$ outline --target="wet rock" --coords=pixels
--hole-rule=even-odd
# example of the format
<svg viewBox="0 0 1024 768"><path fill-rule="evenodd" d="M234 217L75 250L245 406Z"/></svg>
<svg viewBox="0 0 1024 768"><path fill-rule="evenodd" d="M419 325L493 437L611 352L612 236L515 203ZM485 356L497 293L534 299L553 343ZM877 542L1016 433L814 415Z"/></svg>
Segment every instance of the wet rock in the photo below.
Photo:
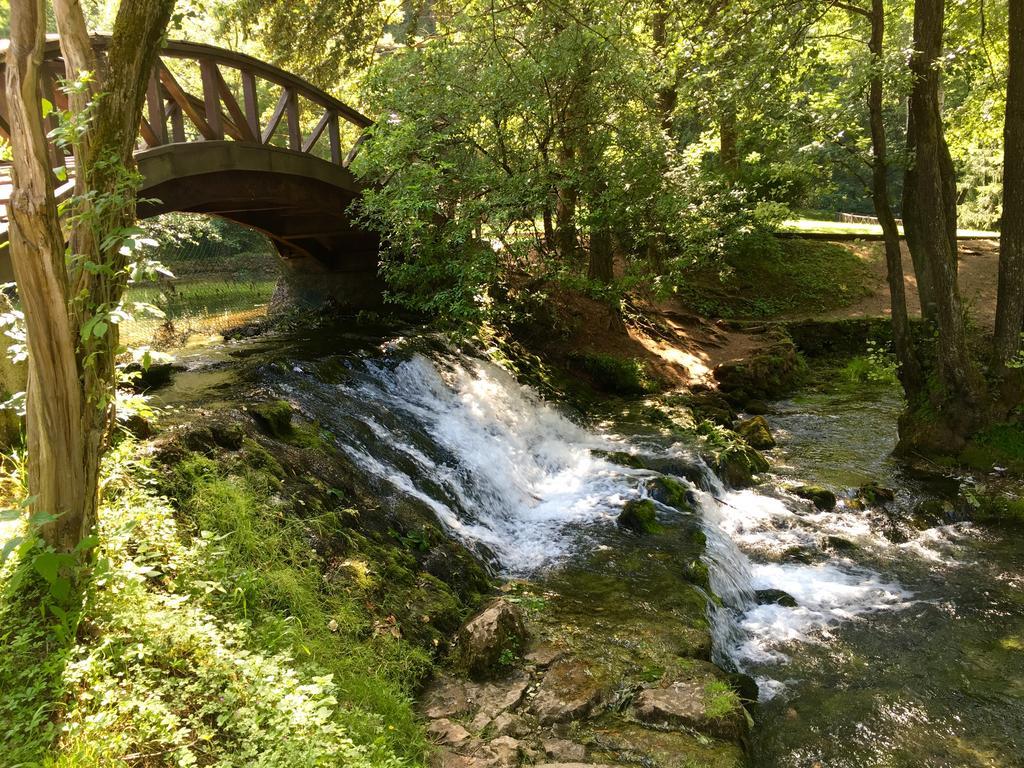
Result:
<svg viewBox="0 0 1024 768"><path fill-rule="evenodd" d="M646 488L650 497L667 506L673 507L681 511L692 511L691 493L689 489L677 480L671 477L661 476L650 480L646 484Z"/></svg>
<svg viewBox="0 0 1024 768"><path fill-rule="evenodd" d="M737 433L742 437L754 448L760 450L770 449L776 446L776 442L771 432L767 421L763 415L757 415L752 418L739 422L736 428Z"/></svg>
<svg viewBox="0 0 1024 768"><path fill-rule="evenodd" d="M949 500L933 499L927 499L916 506L911 515L911 521L916 528L923 529L944 525L954 517L955 506Z"/></svg>
<svg viewBox="0 0 1024 768"><path fill-rule="evenodd" d="M769 468L769 462L753 447L736 445L720 452L715 460L715 468L720 477L730 486L734 488L745 488L754 484L756 474L766 472Z"/></svg>
<svg viewBox="0 0 1024 768"><path fill-rule="evenodd" d="M292 407L286 400L278 400L269 402L259 403L250 406L249 409L263 430L273 437L278 438L286 438L292 434Z"/></svg>
<svg viewBox="0 0 1024 768"><path fill-rule="evenodd" d="M533 648L524 656L524 660L528 663L533 665L539 669L547 669L549 666L563 657L565 653L564 649L559 646L549 643L543 643Z"/></svg>
<svg viewBox="0 0 1024 768"><path fill-rule="evenodd" d="M759 699L759 687L754 678L749 675L738 672L728 673L728 680L733 689L739 696L743 702L756 703Z"/></svg>
<svg viewBox="0 0 1024 768"><path fill-rule="evenodd" d="M844 538L832 535L829 535L824 538L823 545L825 548L840 552L850 552L858 549L857 545L850 541Z"/></svg>
<svg viewBox="0 0 1024 768"><path fill-rule="evenodd" d="M503 598L498 598L490 603L459 630L455 650L456 664L475 679L483 679L494 676L507 669L509 659L518 656L526 640L526 633L522 612L518 606Z"/></svg>
<svg viewBox="0 0 1024 768"><path fill-rule="evenodd" d="M649 499L634 499L627 502L617 518L617 522L620 527L639 533L646 534L659 533L661 528L657 521L656 508L653 502Z"/></svg>
<svg viewBox="0 0 1024 768"><path fill-rule="evenodd" d="M790 488L789 491L799 497L811 501L817 509L824 511L833 510L837 503L836 495L831 491L820 486L814 485L801 485Z"/></svg>
<svg viewBox="0 0 1024 768"><path fill-rule="evenodd" d="M873 506L883 506L895 500L895 491L891 489L873 482L861 486L857 491L857 496L867 504Z"/></svg>
<svg viewBox="0 0 1024 768"><path fill-rule="evenodd" d="M564 739L552 738L542 742L544 756L553 760L571 762L582 762L586 757L586 746Z"/></svg>
<svg viewBox="0 0 1024 768"><path fill-rule="evenodd" d="M457 745L463 742L470 737L470 733L461 725L445 718L434 720L427 726L427 733L434 742L443 745Z"/></svg>
<svg viewBox="0 0 1024 768"><path fill-rule="evenodd" d="M706 685L697 682L677 681L666 687L645 689L639 693L634 701L634 711L638 720L649 724L671 727L691 728L714 735L729 738L739 735L741 728L739 717L741 707L734 691L728 688L720 692L716 691L710 702Z"/></svg>
<svg viewBox="0 0 1024 768"><path fill-rule="evenodd" d="M748 414L754 416L767 414L769 410L768 404L761 400L749 400L744 406L743 410Z"/></svg>
<svg viewBox="0 0 1024 768"><path fill-rule="evenodd" d="M560 762L558 763L545 763L537 765L533 768L615 768L617 767L606 764L602 764L573 762L569 763L565 762Z"/></svg>
<svg viewBox="0 0 1024 768"><path fill-rule="evenodd" d="M799 546L794 546L786 549L781 553L779 558L780 562L797 563L808 565L814 564L819 557L819 554L809 549Z"/></svg>
<svg viewBox="0 0 1024 768"><path fill-rule="evenodd" d="M713 374L718 383L719 389L730 402L742 404L755 400L771 400L787 394L798 383L806 368L792 341L784 332L777 330L766 335L766 347L761 351L742 359L725 362L715 367Z"/></svg>
<svg viewBox="0 0 1024 768"><path fill-rule="evenodd" d="M557 662L546 672L531 706L531 712L537 716L542 725L548 725L586 717L600 704L602 697L602 687L595 678L589 666L581 661L568 659Z"/></svg>
<svg viewBox="0 0 1024 768"><path fill-rule="evenodd" d="M777 604L786 607L797 607L797 601L788 593L779 589L763 589L756 590L755 594L759 604Z"/></svg>
<svg viewBox="0 0 1024 768"><path fill-rule="evenodd" d="M429 688L423 698L423 712L429 719L450 718L466 718L481 714L489 719L494 718L501 713L516 706L521 702L530 682L530 677L521 671L504 680L490 683L476 683L444 676L438 678Z"/></svg>
<svg viewBox="0 0 1024 768"><path fill-rule="evenodd" d="M736 413L729 401L717 391L711 390L706 390L692 394L688 399L687 403L697 417L711 421L722 426L728 426L736 419Z"/></svg>
<svg viewBox="0 0 1024 768"><path fill-rule="evenodd" d="M506 735L494 739L487 743L481 751L489 758L487 764L489 768L511 768L519 765L520 759L521 744L517 739Z"/></svg>

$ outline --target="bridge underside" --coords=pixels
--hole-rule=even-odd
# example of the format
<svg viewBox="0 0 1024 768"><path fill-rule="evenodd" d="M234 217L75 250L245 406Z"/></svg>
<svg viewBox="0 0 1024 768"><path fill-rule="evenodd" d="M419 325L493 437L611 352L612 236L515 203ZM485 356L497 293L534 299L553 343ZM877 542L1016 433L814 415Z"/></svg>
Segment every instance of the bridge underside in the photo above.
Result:
<svg viewBox="0 0 1024 768"><path fill-rule="evenodd" d="M329 298L348 308L366 308L379 306L383 287L378 274L379 238L353 224L349 208L362 189L349 170L305 154L277 148L249 146L234 142L204 142L194 144L163 147L136 155L145 182L139 197L153 201L140 203L139 216L145 218L169 212L186 212L219 216L265 233L275 245L283 260L289 299L302 304L317 304Z"/></svg>

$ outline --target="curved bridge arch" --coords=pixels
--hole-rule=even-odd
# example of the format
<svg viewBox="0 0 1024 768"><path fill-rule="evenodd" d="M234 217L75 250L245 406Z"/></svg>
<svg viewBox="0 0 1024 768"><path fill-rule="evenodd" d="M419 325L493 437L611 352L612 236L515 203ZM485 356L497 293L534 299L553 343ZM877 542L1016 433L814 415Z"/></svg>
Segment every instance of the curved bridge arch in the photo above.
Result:
<svg viewBox="0 0 1024 768"><path fill-rule="evenodd" d="M354 225L347 210L363 188L347 168L373 121L324 91L294 75L256 58L203 44L172 40L162 49L150 78L134 157L144 180L138 214L143 218L174 211L216 215L264 232L274 243L291 272L349 275L344 291L379 292L377 269L378 240ZM57 38L48 39L41 80L41 96L64 110L68 101L58 85L65 72ZM73 176L73 159L51 144L51 165ZM0 180L0 240L6 240L6 201L10 178ZM99 68L104 66L109 37L93 37ZM8 136L6 101L0 88L0 135ZM71 194L72 182L54 182L58 198ZM1 253L0 273L10 271L8 253ZM349 303L376 303L351 297Z"/></svg>

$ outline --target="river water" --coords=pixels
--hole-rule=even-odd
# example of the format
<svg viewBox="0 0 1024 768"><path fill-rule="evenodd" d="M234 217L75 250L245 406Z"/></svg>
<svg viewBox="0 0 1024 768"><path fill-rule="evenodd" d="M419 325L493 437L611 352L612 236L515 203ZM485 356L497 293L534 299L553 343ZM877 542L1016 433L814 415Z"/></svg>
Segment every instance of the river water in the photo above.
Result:
<svg viewBox="0 0 1024 768"><path fill-rule="evenodd" d="M628 499L643 496L649 472L614 463L608 452L624 451L683 464L706 531L712 585L725 604L714 615L717 660L757 678L761 694L754 740L754 763L762 766L1024 766L1024 557L1016 543L962 522L913 527L907 522L913 509L936 490L904 475L889 459L900 402L894 391L824 392L777 404L769 417L778 439L773 480L753 490L728 490L700 463L695 446L612 417L598 423L576 423L495 365L417 340L334 335L329 342L290 340L286 356L260 368L261 383L324 425L358 466L390 492L415 497L432 508L444 526L503 574L528 575L586 553ZM858 508L846 498L835 511L823 512L782 490L788 483L817 482L841 494L870 480L897 490L897 500L887 508ZM225 385L223 366L198 361L176 386L178 396L209 397L208 385ZM796 605L758 604L757 590L784 590ZM260 357L258 341L234 354Z"/></svg>

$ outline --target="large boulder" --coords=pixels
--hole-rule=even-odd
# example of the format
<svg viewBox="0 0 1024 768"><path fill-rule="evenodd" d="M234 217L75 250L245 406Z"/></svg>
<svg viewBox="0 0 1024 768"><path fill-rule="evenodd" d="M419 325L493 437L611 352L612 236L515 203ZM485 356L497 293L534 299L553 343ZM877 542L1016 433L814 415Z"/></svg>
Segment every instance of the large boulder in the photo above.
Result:
<svg viewBox="0 0 1024 768"><path fill-rule="evenodd" d="M638 694L633 704L637 719L648 724L669 728L691 728L723 738L735 738L742 735L746 723L739 697L732 688L724 684L710 686L699 682L679 681L664 687L647 688Z"/></svg>
<svg viewBox="0 0 1024 768"><path fill-rule="evenodd" d="M489 604L462 627L458 634L455 650L455 663L475 679L494 677L508 670L512 661L520 655L526 639L524 620L521 609L504 598L498 598Z"/></svg>
<svg viewBox="0 0 1024 768"><path fill-rule="evenodd" d="M754 448L760 450L770 449L776 446L776 442L772 434L767 421L763 415L757 415L752 418L739 422L736 428L737 433L742 437Z"/></svg>

